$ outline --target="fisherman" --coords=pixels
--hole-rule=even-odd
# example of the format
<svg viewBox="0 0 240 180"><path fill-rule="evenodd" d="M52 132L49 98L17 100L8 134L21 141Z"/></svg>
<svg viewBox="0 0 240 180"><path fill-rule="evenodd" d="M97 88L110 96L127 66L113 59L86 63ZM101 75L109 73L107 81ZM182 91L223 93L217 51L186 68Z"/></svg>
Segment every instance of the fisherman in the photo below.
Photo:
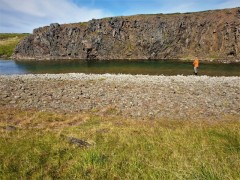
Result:
<svg viewBox="0 0 240 180"><path fill-rule="evenodd" d="M198 73L199 61L197 57L196 56L193 62L194 70L195 75L199 74Z"/></svg>

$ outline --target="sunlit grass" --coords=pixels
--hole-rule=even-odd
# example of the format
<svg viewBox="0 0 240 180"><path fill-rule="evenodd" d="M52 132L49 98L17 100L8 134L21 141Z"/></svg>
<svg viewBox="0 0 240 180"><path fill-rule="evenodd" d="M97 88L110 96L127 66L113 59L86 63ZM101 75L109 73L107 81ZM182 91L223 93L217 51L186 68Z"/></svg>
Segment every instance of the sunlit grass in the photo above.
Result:
<svg viewBox="0 0 240 180"><path fill-rule="evenodd" d="M240 173L239 169L240 159L240 121L236 118L230 116L227 120L215 122L209 119L205 121L173 121L163 120L145 121L126 119L112 115L103 117L90 114L66 114L42 112L9 110L4 109L0 111L0 126L14 125L18 129L15 131L7 131L1 127L0 144L0 179L50 178L93 179L240 179ZM81 148L68 142L62 135L81 139L91 144L91 147Z"/></svg>
<svg viewBox="0 0 240 180"><path fill-rule="evenodd" d="M3 56L8 58L9 57L12 55L14 50L16 46L22 38L23 38L29 34L21 34L11 33L13 34L9 33L0 33L0 57Z"/></svg>

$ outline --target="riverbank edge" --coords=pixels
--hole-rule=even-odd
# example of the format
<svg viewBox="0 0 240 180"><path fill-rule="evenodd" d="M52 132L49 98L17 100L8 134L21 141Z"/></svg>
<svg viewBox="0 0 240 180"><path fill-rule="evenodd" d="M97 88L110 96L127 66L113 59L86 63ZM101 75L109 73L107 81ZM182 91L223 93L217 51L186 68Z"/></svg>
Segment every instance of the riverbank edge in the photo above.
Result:
<svg viewBox="0 0 240 180"><path fill-rule="evenodd" d="M30 62L34 61L38 62L45 61L74 61L93 62L104 61L108 61L117 62L115 61L135 62L154 61L158 61L175 62L188 63L193 61L193 59L185 58L181 58L163 59L95 59L89 60L85 59L73 58L66 58L61 57L51 58L38 58L24 57L20 59L19 58L15 58L11 56L5 60L13 60L19 62ZM201 63L207 64L211 63L216 64L240 64L240 59L227 59L229 60L221 59L215 59L208 58L204 59L199 59ZM2 58L1 56L0 58Z"/></svg>

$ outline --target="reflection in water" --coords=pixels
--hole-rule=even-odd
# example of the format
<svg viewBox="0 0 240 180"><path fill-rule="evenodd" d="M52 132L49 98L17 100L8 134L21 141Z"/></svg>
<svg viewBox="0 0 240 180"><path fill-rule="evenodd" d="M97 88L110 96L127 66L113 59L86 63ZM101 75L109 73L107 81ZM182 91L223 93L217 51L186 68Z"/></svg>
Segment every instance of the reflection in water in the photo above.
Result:
<svg viewBox="0 0 240 180"><path fill-rule="evenodd" d="M185 62L185 63L173 61L110 61L96 61L92 62L86 61L34 61L18 62L12 61L0 60L0 74L26 74L33 73L31 74L54 73L90 73L97 74L112 73L116 74L120 73L125 74L138 74L161 75L192 75L193 73L192 62ZM220 76L240 76L240 64L205 64L201 63L199 70L199 75Z"/></svg>
<svg viewBox="0 0 240 180"><path fill-rule="evenodd" d="M18 66L14 61L10 60L1 60L0 58L0 75L3 74L25 74L26 72L26 70L25 69Z"/></svg>

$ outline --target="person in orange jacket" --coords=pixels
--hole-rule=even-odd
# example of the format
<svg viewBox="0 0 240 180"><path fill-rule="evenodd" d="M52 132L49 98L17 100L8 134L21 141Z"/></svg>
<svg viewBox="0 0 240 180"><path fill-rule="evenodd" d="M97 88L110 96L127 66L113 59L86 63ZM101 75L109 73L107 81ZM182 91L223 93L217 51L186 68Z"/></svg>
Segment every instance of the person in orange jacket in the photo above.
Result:
<svg viewBox="0 0 240 180"><path fill-rule="evenodd" d="M195 75L197 75L198 72L199 62L198 58L196 57L193 62L194 70Z"/></svg>

